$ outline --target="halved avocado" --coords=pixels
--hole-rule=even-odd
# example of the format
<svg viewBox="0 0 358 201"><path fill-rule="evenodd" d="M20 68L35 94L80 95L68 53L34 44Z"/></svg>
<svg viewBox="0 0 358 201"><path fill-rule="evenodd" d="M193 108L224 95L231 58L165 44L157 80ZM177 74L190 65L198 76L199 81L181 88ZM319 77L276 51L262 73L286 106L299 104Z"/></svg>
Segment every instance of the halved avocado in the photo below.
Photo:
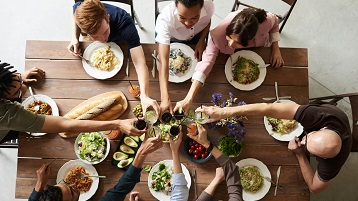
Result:
<svg viewBox="0 0 358 201"><path fill-rule="evenodd" d="M143 134L139 137L141 141L144 141L145 135L146 134Z"/></svg>
<svg viewBox="0 0 358 201"><path fill-rule="evenodd" d="M113 155L113 159L117 161L120 161L128 158L128 155L122 152L115 152Z"/></svg>
<svg viewBox="0 0 358 201"><path fill-rule="evenodd" d="M129 136L137 142L139 142L139 137L137 136Z"/></svg>
<svg viewBox="0 0 358 201"><path fill-rule="evenodd" d="M133 162L134 158L130 158L122 160L116 165L120 168L123 168L129 165Z"/></svg>
<svg viewBox="0 0 358 201"><path fill-rule="evenodd" d="M124 144L125 144L131 147L137 148L138 146L137 142L133 139L130 137L125 137L124 140Z"/></svg>
<svg viewBox="0 0 358 201"><path fill-rule="evenodd" d="M123 143L120 147L120 150L125 153L128 154L134 154L135 152L133 149L128 146L124 144Z"/></svg>

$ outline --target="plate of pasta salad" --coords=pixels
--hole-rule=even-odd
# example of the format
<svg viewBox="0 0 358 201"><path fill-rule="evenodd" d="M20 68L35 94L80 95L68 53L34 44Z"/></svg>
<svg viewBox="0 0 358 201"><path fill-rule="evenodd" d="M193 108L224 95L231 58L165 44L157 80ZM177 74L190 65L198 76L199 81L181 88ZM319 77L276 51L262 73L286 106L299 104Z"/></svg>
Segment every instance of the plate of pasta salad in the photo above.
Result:
<svg viewBox="0 0 358 201"><path fill-rule="evenodd" d="M112 77L116 75L120 70L123 64L123 52L117 44L113 42L106 43L102 43L98 41L95 41L88 46L83 53L83 57L91 61L91 66L82 58L82 63L85 70L90 76L99 79L107 79Z"/></svg>

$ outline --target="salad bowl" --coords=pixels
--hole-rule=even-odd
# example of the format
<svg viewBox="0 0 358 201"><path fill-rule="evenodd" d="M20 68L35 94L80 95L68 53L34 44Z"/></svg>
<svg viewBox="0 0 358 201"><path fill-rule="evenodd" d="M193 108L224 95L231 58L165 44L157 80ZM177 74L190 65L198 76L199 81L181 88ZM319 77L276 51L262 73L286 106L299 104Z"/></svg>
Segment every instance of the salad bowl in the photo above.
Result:
<svg viewBox="0 0 358 201"><path fill-rule="evenodd" d="M110 150L110 142L108 138L106 138L102 132L86 132L84 133L80 133L77 137L75 141L74 146L75 153L78 158L85 163L90 164L98 164L104 160L108 155Z"/></svg>

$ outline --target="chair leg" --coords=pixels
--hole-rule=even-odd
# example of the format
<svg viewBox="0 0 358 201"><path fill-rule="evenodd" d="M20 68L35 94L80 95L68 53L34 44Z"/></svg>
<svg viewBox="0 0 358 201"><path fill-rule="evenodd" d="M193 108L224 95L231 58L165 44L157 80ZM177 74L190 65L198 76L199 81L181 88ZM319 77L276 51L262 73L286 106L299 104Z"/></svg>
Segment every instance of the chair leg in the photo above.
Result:
<svg viewBox="0 0 358 201"><path fill-rule="evenodd" d="M285 17L285 18L281 26L280 25L279 33L281 33L290 15L297 1L294 1L289 10L286 16Z"/></svg>
<svg viewBox="0 0 358 201"><path fill-rule="evenodd" d="M135 20L137 23L137 24L141 30L144 30L144 28L140 22L140 21L137 15L136 14L135 10L133 13Z"/></svg>

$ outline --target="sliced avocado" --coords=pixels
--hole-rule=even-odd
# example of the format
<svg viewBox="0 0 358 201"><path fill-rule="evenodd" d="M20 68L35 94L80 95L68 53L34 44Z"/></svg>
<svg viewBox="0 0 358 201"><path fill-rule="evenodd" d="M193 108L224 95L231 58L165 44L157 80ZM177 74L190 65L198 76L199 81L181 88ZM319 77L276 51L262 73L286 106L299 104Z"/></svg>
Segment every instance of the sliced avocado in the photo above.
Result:
<svg viewBox="0 0 358 201"><path fill-rule="evenodd" d="M119 168L123 168L129 165L133 162L134 158L133 157L131 158L125 159L120 161L117 165Z"/></svg>
<svg viewBox="0 0 358 201"><path fill-rule="evenodd" d="M139 142L139 137L137 136L129 136L137 142Z"/></svg>
<svg viewBox="0 0 358 201"><path fill-rule="evenodd" d="M143 141L144 141L145 135L146 134L142 134L140 137L140 140Z"/></svg>
<svg viewBox="0 0 358 201"><path fill-rule="evenodd" d="M125 153L128 154L134 154L135 152L133 149L128 146L124 144L123 143L120 147L120 150Z"/></svg>
<svg viewBox="0 0 358 201"><path fill-rule="evenodd" d="M138 146L138 145L135 140L130 137L125 137L124 140L124 144L125 144L131 147L137 148Z"/></svg>
<svg viewBox="0 0 358 201"><path fill-rule="evenodd" d="M115 152L113 155L113 159L117 161L120 161L128 158L128 155L122 152Z"/></svg>

